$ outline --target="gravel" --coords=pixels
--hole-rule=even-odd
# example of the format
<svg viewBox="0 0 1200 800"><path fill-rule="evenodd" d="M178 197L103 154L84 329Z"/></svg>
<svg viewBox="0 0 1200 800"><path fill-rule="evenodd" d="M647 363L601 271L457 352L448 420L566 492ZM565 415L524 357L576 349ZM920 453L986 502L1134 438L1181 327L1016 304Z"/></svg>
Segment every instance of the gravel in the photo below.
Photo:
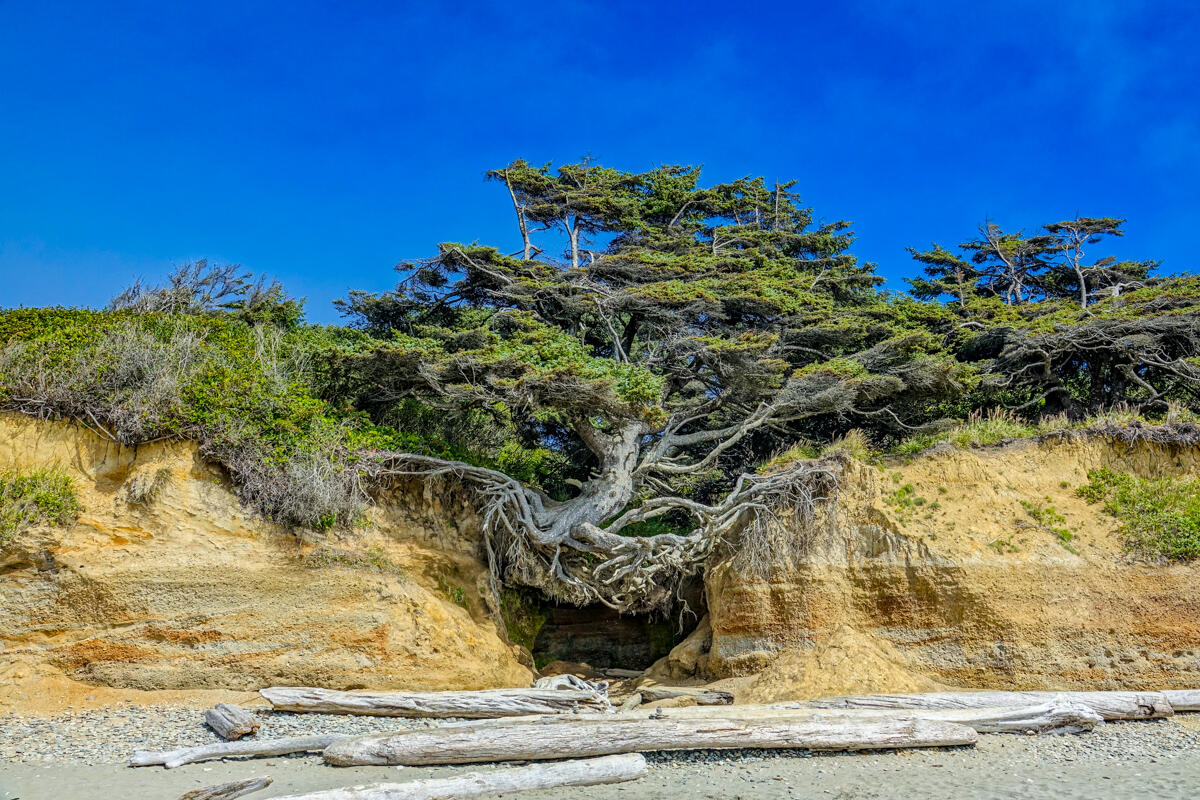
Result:
<svg viewBox="0 0 1200 800"><path fill-rule="evenodd" d="M49 717L0 716L0 762L33 764L44 763L106 764L124 763L135 750L164 750L223 741L204 724L202 709L165 706L132 706L61 714ZM1175 719L1107 724L1088 734L1026 736L1006 734L981 737L979 746L935 751L957 761L994 757L999 752L1016 761L1044 764L1082 762L1163 761L1200 754L1200 715L1181 715ZM274 738L312 734L364 734L438 725L441 720L293 713L253 709L263 723L257 738ZM666 766L750 764L774 759L896 757L896 753L884 752L854 755L793 750L705 750L648 754L652 765Z"/></svg>
<svg viewBox="0 0 1200 800"><path fill-rule="evenodd" d="M202 709L170 706L131 706L59 714L49 717L31 717L9 714L0 716L0 762L40 763L47 762L68 762L86 764L125 762L135 750L169 750L224 741L205 724ZM263 724L255 737L259 739L306 735L333 734L351 735L409 729L440 724L442 720L415 719L279 712L265 709L251 709Z"/></svg>

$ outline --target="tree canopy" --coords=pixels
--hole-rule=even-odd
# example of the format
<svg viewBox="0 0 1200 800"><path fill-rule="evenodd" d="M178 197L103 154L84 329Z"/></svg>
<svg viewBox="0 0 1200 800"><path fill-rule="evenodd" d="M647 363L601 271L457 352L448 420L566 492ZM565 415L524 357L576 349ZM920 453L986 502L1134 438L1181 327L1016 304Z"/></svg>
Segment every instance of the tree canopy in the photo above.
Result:
<svg viewBox="0 0 1200 800"><path fill-rule="evenodd" d="M766 470L761 465L799 442L828 442L856 430L878 448L947 428L972 413L1000 408L1032 420L1059 413L1073 420L1120 407L1148 415L1197 406L1200 379L1200 278L1160 275L1154 260L1120 261L1103 251L1106 241L1123 234L1121 218L1081 217L1009 233L990 221L957 247L911 251L923 271L906 294L885 291L873 265L856 259L848 221L821 222L802 202L794 182L771 183L758 176L705 186L698 167L671 164L636 174L582 162L554 167L519 160L486 173L507 195L520 248L511 253L489 243L441 243L432 257L400 264L397 287L384 293L351 292L339 305L350 327L305 326L298 301L235 267L188 266L160 288L137 286L115 299L110 311L62 326L63 312L41 327L13 311L0 319L0 400L9 408L81 418L126 442L166 435L195 435L245 480L262 510L290 522L352 524L358 497L398 475L457 480L473 492L483 513L495 580L534 586L559 599L641 611L670 604L683 579L719 551L770 548L766 532L781 513L805 516L836 488L838 465L829 459L800 459ZM225 386L248 385L236 413L211 385L217 375Z"/></svg>

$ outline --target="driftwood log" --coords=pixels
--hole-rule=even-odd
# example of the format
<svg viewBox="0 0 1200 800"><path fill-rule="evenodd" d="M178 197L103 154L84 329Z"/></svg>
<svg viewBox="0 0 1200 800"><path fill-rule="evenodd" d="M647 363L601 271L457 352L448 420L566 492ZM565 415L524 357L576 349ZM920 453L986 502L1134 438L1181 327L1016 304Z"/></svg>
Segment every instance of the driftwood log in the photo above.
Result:
<svg viewBox="0 0 1200 800"><path fill-rule="evenodd" d="M220 743L179 749L165 752L138 751L130 758L130 765L135 767L157 765L173 768L189 763L219 758L255 756L274 756L300 752L322 751L341 736L335 735L313 735L308 736L273 739L250 740Z"/></svg>
<svg viewBox="0 0 1200 800"><path fill-rule="evenodd" d="M576 712L604 712L611 708L606 696L589 690L547 689L510 689L452 692L349 692L306 687L270 687L258 692L276 708L283 711L423 718L457 717L473 719Z"/></svg>
<svg viewBox="0 0 1200 800"><path fill-rule="evenodd" d="M782 719L919 719L954 723L968 726L980 733L1044 733L1048 732L1075 733L1090 730L1103 723L1103 718L1089 707L1068 701L1052 701L1038 704L1014 707L945 709L815 709L798 702L767 705L749 705L724 708L710 707L692 707L665 709L655 715L661 718ZM609 718L634 718L644 716L645 712L632 713L620 712Z"/></svg>
<svg viewBox="0 0 1200 800"><path fill-rule="evenodd" d="M231 800L262 789L271 784L273 779L266 776L235 781L205 788L190 791L181 796L178 800Z"/></svg>
<svg viewBox="0 0 1200 800"><path fill-rule="evenodd" d="M1200 711L1200 690L1165 690L1160 692L1165 696L1172 707L1176 711Z"/></svg>
<svg viewBox="0 0 1200 800"><path fill-rule="evenodd" d="M1168 717L1173 714L1173 708L1162 692L1131 692L1109 691L1083 692L1026 692L986 691L915 694L884 694L825 698L807 703L808 707L838 709L954 709L1000 707L1013 707L1058 701L1075 703L1089 707L1106 720L1130 720Z"/></svg>
<svg viewBox="0 0 1200 800"><path fill-rule="evenodd" d="M646 708L631 710L623 708L603 718L612 720L679 719L718 719L741 720L765 719L804 720L854 719L903 720L915 718L966 725L981 733L1075 733L1090 730L1104 722L1103 718L1089 707L1066 700L1057 700L1015 707L938 709L837 709L813 708L800 701L766 705L696 706L650 710ZM524 717L447 723L443 728L457 727L511 726L521 724L574 723L591 720L596 717L575 715L568 717Z"/></svg>
<svg viewBox="0 0 1200 800"><path fill-rule="evenodd" d="M643 775L648 767L642 754L631 753L588 759L579 759L553 763L469 773L451 777L333 789L285 797L278 800L456 800L531 790L598 785L633 780Z"/></svg>
<svg viewBox="0 0 1200 800"><path fill-rule="evenodd" d="M734 695L726 691L701 688L661 686L652 685L639 687L637 691L642 697L642 703L651 703L681 697L691 697L696 699L697 706L706 706L731 705L734 700Z"/></svg>
<svg viewBox="0 0 1200 800"><path fill-rule="evenodd" d="M219 703L212 708L205 711L204 718L209 727L224 739L232 741L257 732L262 725L257 718L239 706L223 703Z"/></svg>
<svg viewBox="0 0 1200 800"><path fill-rule="evenodd" d="M563 674L537 679L533 685L533 689L572 690L592 692L607 698L609 685L608 681L600 682L593 682L571 674Z"/></svg>
<svg viewBox="0 0 1200 800"><path fill-rule="evenodd" d="M747 748L800 748L816 750L853 750L967 745L976 743L978 733L968 726L938 721L825 716L818 718L794 719L757 718L743 719L668 717L635 719L598 715L546 719L505 725L463 725L348 737L336 741L323 751L326 762L338 766L381 765L422 765L586 757L610 754L670 750Z"/></svg>
<svg viewBox="0 0 1200 800"><path fill-rule="evenodd" d="M620 712L634 711L642 702L642 695L639 693L635 693L626 697L616 711Z"/></svg>

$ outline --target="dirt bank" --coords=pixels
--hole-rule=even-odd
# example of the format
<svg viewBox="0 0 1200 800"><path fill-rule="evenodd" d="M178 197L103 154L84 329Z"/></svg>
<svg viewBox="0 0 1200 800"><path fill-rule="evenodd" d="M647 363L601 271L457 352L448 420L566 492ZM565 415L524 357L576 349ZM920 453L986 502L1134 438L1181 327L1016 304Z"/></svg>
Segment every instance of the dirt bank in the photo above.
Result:
<svg viewBox="0 0 1200 800"><path fill-rule="evenodd" d="M454 498L398 491L376 510L368 528L352 536L308 542L252 516L240 505L221 472L200 457L194 444L173 441L125 448L75 426L0 415L0 470L57 464L75 479L85 511L74 527L30 530L0 554L0 710L44 710L119 702L204 702L273 684L306 684L339 687L477 688L528 685L531 672L518 662L518 651L500 638L479 590L486 578L470 508Z"/></svg>
<svg viewBox="0 0 1200 800"><path fill-rule="evenodd" d="M849 690L840 677L832 687L824 676L857 674L858 690L910 691L929 681L953 686L1011 688L1168 688L1200 685L1200 567L1138 563L1121 547L1116 521L1074 495L1089 470L1104 466L1145 476L1196 474L1200 466L1200 449L1153 444L1127 445L1094 436L1059 440L1028 441L990 450L938 452L881 467L853 463L847 470L835 514L816 530L800 532L802 557L767 578L742 574L726 565L709 572L707 590L712 635L698 673L709 678L749 675L768 667L775 684L759 693L772 699ZM1037 523L1029 509L1052 509L1062 516L1070 541ZM851 664L866 659L881 669L833 670L830 663Z"/></svg>

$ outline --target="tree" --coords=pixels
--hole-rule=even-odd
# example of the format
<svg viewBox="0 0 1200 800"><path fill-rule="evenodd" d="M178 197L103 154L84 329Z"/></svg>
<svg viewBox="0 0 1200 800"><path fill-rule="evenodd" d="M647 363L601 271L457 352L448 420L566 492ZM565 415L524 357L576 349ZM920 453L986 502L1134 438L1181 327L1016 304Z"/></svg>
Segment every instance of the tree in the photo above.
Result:
<svg viewBox="0 0 1200 800"><path fill-rule="evenodd" d="M700 188L698 168L669 165L636 175L585 163L562 166L555 173L518 161L488 175L506 183L523 240L520 259L479 244L441 243L436 256L399 267L404 277L394 291L376 295L354 292L341 306L357 326L376 337L377 346L345 358L360 393L352 402L383 415L393 404L415 400L448 413L485 413L539 445L578 455L573 493L556 498L503 472L443 459L397 454L381 456L392 475L455 476L478 492L498 575L578 603L601 601L623 611L661 608L714 548L736 535L745 548L773 515L786 509L805 515L832 487L835 471L829 463L801 464L779 473L757 474L745 462L795 440L796 425L854 419L869 425L896 427L907 409L959 391L962 373L908 307L875 291L879 277L847 251L853 239L846 222L817 224L787 183L769 186L759 177ZM568 237L567 261L545 258L532 242L531 223L559 227ZM627 534L670 519L678 530L644 537ZM612 237L604 249L582 255L587 237L602 232Z"/></svg>
<svg viewBox="0 0 1200 800"><path fill-rule="evenodd" d="M1124 405L1142 412L1162 411L1171 402L1195 403L1200 389L1200 372L1194 359L1200 339L1195 278L1154 278L1157 261L1117 261L1113 256L1093 257L1091 248L1109 237L1122 236L1123 219L1079 217L1043 225L1039 234L1006 233L988 221L980 229L982 236L959 244L960 256L935 245L928 251L909 250L925 267L925 277L910 281L915 296L929 300L951 295L958 320L939 329L959 361L979 364L979 399L1022 410L1081 418Z"/></svg>
<svg viewBox="0 0 1200 800"><path fill-rule="evenodd" d="M1099 289L1114 292L1142 286L1157 263L1152 261L1118 261L1110 255L1087 263L1087 251L1106 237L1123 237L1122 218L1077 218L1043 225L1041 233L1027 236L1024 232L1006 233L989 220L979 227L980 237L962 242L958 247L962 255L957 255L935 244L927 251L909 250L915 260L925 265L923 278L907 279L915 296L931 300L950 295L964 308L969 297L1001 297L1007 305L1063 297L1075 297L1081 309L1085 311Z"/></svg>

